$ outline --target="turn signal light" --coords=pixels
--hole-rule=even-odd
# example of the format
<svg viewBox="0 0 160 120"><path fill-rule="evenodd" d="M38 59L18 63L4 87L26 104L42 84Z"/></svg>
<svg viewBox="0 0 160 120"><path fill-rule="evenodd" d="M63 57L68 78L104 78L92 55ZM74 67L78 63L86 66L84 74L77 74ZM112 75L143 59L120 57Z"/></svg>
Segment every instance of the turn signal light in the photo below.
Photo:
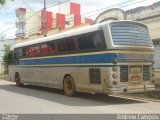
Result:
<svg viewBox="0 0 160 120"><path fill-rule="evenodd" d="M115 86L118 84L116 83L118 82L114 81L111 83Z"/></svg>
<svg viewBox="0 0 160 120"><path fill-rule="evenodd" d="M113 62L113 64L117 64L117 60L113 60L112 64Z"/></svg>
<svg viewBox="0 0 160 120"><path fill-rule="evenodd" d="M112 76L115 80L118 76L115 72Z"/></svg>

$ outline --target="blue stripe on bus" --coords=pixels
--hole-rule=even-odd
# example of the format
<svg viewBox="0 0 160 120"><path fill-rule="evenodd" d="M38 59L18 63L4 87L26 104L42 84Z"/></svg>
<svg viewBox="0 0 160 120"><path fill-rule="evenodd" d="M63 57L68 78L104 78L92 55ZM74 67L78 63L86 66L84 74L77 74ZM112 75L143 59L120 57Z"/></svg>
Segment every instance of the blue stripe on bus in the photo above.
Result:
<svg viewBox="0 0 160 120"><path fill-rule="evenodd" d="M107 53L103 54L94 54L90 55L74 56L61 57L45 58L32 59L20 60L20 65L35 65L52 64L79 64L96 63L112 63L115 58L116 54L114 53L105 54ZM144 62L151 61L152 59L152 55L150 54L146 55L138 54L131 54L121 53L123 54L118 54L117 60L119 61L117 62Z"/></svg>
<svg viewBox="0 0 160 120"><path fill-rule="evenodd" d="M75 56L59 57L55 58L57 57L51 58L42 58L36 59L24 60L20 60L20 64L23 65L35 65L50 64L76 64L91 63L110 63L114 60L115 56L115 54L93 54L95 55L91 55Z"/></svg>

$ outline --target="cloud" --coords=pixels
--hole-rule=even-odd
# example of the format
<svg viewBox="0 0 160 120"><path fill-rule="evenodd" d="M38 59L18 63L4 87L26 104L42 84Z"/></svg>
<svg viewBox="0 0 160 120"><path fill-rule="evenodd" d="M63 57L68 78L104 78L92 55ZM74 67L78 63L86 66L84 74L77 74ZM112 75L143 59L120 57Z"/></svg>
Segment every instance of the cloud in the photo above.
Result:
<svg viewBox="0 0 160 120"><path fill-rule="evenodd" d="M12 23L13 24L9 24L6 22L0 21L1 30L0 31L0 37L2 37L2 36L6 38L7 39L11 38L15 38L15 35L16 27L13 27L16 25ZM8 31L9 28L13 28L9 30ZM7 32L4 32L5 31Z"/></svg>

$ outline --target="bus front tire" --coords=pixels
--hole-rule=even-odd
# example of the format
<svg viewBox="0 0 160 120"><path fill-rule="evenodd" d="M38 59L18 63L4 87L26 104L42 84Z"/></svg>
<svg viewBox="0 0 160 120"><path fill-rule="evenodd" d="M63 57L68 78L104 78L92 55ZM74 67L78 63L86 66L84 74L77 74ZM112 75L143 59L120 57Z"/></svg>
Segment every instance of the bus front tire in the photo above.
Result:
<svg viewBox="0 0 160 120"><path fill-rule="evenodd" d="M16 86L20 86L19 87L23 86L23 84L21 82L19 74L16 74L15 77Z"/></svg>
<svg viewBox="0 0 160 120"><path fill-rule="evenodd" d="M74 95L75 91L75 86L73 78L69 75L65 77L63 83L63 87L65 95L71 97Z"/></svg>

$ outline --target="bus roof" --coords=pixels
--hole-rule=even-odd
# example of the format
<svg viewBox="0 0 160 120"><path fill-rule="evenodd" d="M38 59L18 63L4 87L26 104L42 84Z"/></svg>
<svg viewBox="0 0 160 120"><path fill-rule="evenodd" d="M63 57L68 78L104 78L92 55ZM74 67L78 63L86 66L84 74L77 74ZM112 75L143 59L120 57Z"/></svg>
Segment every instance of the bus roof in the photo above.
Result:
<svg viewBox="0 0 160 120"><path fill-rule="evenodd" d="M95 31L100 29L101 26L111 24L109 23L120 22L129 22L136 23L144 26L146 25L143 25L143 24L136 21L126 20L115 20L113 21L109 21L93 25L91 25L89 26L76 29L69 30L64 32L49 36L33 40L28 41L21 43L16 44L14 47L15 48L13 49L22 47L36 44L46 42L53 40L62 39L60 38L65 38L77 35L83 34L89 32Z"/></svg>
<svg viewBox="0 0 160 120"><path fill-rule="evenodd" d="M40 43L47 42L53 40L61 39L62 38L71 37L71 36L83 34L89 31L90 32L98 30L99 27L98 26L102 24L101 22L101 24L90 25L90 26L79 28L80 29L71 30L64 32L49 36L33 40L21 43L16 44L14 47L14 48L18 48L26 46ZM107 23L103 23L104 24L105 24Z"/></svg>

